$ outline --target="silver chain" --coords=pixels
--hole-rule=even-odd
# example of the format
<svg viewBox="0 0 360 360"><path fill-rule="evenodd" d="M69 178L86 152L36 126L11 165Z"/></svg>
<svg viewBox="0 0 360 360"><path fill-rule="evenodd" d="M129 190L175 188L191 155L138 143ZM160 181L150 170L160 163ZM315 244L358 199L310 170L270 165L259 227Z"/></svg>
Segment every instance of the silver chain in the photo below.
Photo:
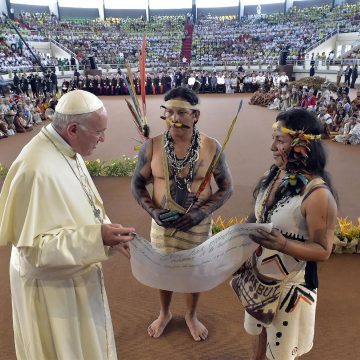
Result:
<svg viewBox="0 0 360 360"><path fill-rule="evenodd" d="M75 156L75 160L79 173L79 177L76 173L74 169L66 157L56 145L54 142L45 132L46 129L42 129L42 132L45 136L53 145L59 153L60 153L67 163L75 176L79 182L87 198L89 203L93 210L93 213L96 219L98 219L101 224L103 224L103 219L100 215L101 213L100 209L96 208L95 204L93 200L93 195L95 199L95 195L88 181L87 177L82 168L80 164L76 153ZM87 184L83 183L84 182L80 179L83 177L84 178Z"/></svg>

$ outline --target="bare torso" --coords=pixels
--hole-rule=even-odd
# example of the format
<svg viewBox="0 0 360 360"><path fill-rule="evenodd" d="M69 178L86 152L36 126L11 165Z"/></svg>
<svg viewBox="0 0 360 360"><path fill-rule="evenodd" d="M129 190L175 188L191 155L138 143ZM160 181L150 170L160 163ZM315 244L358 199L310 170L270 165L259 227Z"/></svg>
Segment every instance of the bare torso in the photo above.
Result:
<svg viewBox="0 0 360 360"><path fill-rule="evenodd" d="M164 207L166 199L166 184L163 166L163 148L162 135L153 138L153 149L151 163L151 168L153 179L153 190L152 199L154 204L158 207ZM197 191L206 174L208 168L216 152L217 144L216 140L209 137L204 134L201 134L201 143L199 157L195 164L193 181L190 188L192 194ZM210 182L201 194L199 203L209 198L212 193ZM178 158L184 158L187 148L175 145L175 151ZM186 166L181 174L183 177L187 175L189 170L189 166ZM169 169L170 184L172 184L172 176L171 169Z"/></svg>

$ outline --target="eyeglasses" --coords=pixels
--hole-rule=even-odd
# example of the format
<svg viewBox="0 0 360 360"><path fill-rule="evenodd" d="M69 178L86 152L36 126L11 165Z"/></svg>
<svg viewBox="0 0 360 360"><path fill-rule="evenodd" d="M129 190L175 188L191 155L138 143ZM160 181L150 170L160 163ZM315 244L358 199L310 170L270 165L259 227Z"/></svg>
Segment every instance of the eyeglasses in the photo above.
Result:
<svg viewBox="0 0 360 360"><path fill-rule="evenodd" d="M164 116L167 118L172 116L176 114L180 117L184 117L188 115L192 115L196 110L188 110L180 108L175 110L176 109L172 109L162 106L159 107L164 109Z"/></svg>

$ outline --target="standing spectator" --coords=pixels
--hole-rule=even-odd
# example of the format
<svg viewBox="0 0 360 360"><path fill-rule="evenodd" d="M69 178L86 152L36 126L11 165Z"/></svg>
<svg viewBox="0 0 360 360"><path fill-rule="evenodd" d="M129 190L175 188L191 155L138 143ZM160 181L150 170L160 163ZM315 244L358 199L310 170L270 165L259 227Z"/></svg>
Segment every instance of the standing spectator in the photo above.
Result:
<svg viewBox="0 0 360 360"><path fill-rule="evenodd" d="M350 83L350 79L352 72L352 70L349 64L345 70L344 75L345 78L344 81L349 87Z"/></svg>
<svg viewBox="0 0 360 360"><path fill-rule="evenodd" d="M344 71L343 70L343 66L342 64L337 73L336 83L336 86L339 87L341 79L342 76Z"/></svg>
<svg viewBox="0 0 360 360"><path fill-rule="evenodd" d="M313 66L315 65L314 53L312 53L311 60L310 61L310 65Z"/></svg>
<svg viewBox="0 0 360 360"><path fill-rule="evenodd" d="M191 89L193 89L194 83L195 85L195 80L196 80L194 75L195 74L191 73L188 79L188 87Z"/></svg>
<svg viewBox="0 0 360 360"><path fill-rule="evenodd" d="M310 77L313 77L315 74L315 69L313 64L310 69L310 74L309 72Z"/></svg>
<svg viewBox="0 0 360 360"><path fill-rule="evenodd" d="M29 97L29 93L28 91L29 85L28 78L24 75L22 75L20 82L21 91L26 94L27 97Z"/></svg>
<svg viewBox="0 0 360 360"><path fill-rule="evenodd" d="M15 89L16 94L19 95L20 93L20 79L17 74L17 72L14 72L13 84Z"/></svg>
<svg viewBox="0 0 360 360"><path fill-rule="evenodd" d="M165 73L164 78L164 92L166 93L171 90L172 79L169 73Z"/></svg>
<svg viewBox="0 0 360 360"><path fill-rule="evenodd" d="M31 73L29 80L30 78L30 85L32 93L33 98L37 98L38 96L37 85L37 81L36 77L32 74Z"/></svg>
<svg viewBox="0 0 360 360"><path fill-rule="evenodd" d="M217 80L216 73L214 72L210 80L211 86L211 90L212 92L216 92L217 82Z"/></svg>
<svg viewBox="0 0 360 360"><path fill-rule="evenodd" d="M21 39L19 37L18 42L18 48L17 50L20 55L23 55L23 43Z"/></svg>
<svg viewBox="0 0 360 360"><path fill-rule="evenodd" d="M182 80L182 76L183 78L181 71L177 70L175 74L175 87L177 87L181 86Z"/></svg>
<svg viewBox="0 0 360 360"><path fill-rule="evenodd" d="M355 86L354 86L356 81L358 77L358 68L357 63L354 67L354 68L351 75L351 83L350 88L355 88Z"/></svg>
<svg viewBox="0 0 360 360"><path fill-rule="evenodd" d="M52 71L51 76L50 74L51 84L51 91L52 95L57 94L58 92L58 83L57 76L55 72L56 71Z"/></svg>

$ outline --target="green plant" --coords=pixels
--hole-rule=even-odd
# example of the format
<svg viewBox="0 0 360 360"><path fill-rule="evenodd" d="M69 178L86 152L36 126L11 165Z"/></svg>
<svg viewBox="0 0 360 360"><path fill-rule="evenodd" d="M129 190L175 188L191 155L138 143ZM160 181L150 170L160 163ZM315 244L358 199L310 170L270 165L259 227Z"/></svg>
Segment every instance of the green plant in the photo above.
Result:
<svg viewBox="0 0 360 360"><path fill-rule="evenodd" d="M7 174L8 170L5 166L0 163L0 177L5 177Z"/></svg>
<svg viewBox="0 0 360 360"><path fill-rule="evenodd" d="M95 159L97 160L89 160L85 161L85 164L91 176L100 176L104 174L102 174L103 162L100 161L100 159Z"/></svg>
<svg viewBox="0 0 360 360"><path fill-rule="evenodd" d="M137 161L137 157L132 158L132 159L123 155L124 156L120 159L116 160L112 160L104 164L103 171L104 175L109 176L130 176L133 172L136 166Z"/></svg>
<svg viewBox="0 0 360 360"><path fill-rule="evenodd" d="M100 161L100 159L93 160L89 160L85 161L86 166L91 176L118 176L123 177L132 175L137 163L137 155L132 158L123 155L122 158L105 162Z"/></svg>

